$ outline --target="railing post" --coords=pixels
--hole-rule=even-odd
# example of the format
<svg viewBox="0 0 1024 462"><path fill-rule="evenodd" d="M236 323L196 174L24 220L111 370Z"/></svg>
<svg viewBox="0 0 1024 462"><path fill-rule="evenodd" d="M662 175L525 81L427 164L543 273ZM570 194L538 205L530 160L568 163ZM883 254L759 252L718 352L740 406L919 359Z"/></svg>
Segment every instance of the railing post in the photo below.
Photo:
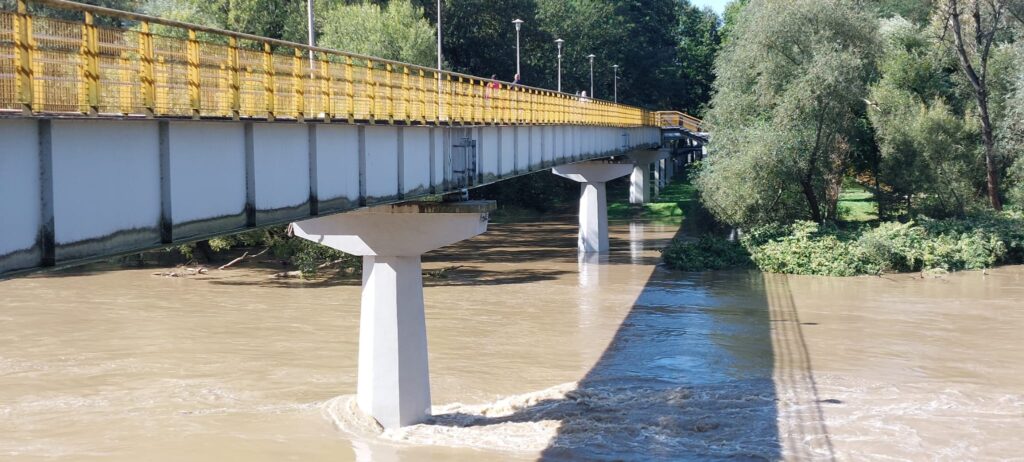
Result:
<svg viewBox="0 0 1024 462"><path fill-rule="evenodd" d="M228 59L229 87L230 114L233 120L239 120L241 113L241 102L239 68L239 56L237 39L234 37L229 37Z"/></svg>
<svg viewBox="0 0 1024 462"><path fill-rule="evenodd" d="M404 118L405 124L411 124L412 121L410 103L410 88L409 81L410 75L408 66L403 66L403 74L402 97Z"/></svg>
<svg viewBox="0 0 1024 462"><path fill-rule="evenodd" d="M453 100L454 98L454 94L448 94L446 100L445 104L447 107L447 116L449 125L452 125L454 117L453 109L454 104ZM448 87L448 91L444 93L452 93L452 78L451 74L445 74Z"/></svg>
<svg viewBox="0 0 1024 462"><path fill-rule="evenodd" d="M195 30L189 28L188 32L187 53L187 77L189 97L192 118L197 119L200 117L202 105L201 96L201 83L199 67L200 62L199 45L197 39Z"/></svg>
<svg viewBox="0 0 1024 462"><path fill-rule="evenodd" d="M346 86L346 92L348 123L354 123L355 113L354 92L353 69L353 59L349 56L345 56L345 73L344 77Z"/></svg>
<svg viewBox="0 0 1024 462"><path fill-rule="evenodd" d="M320 65L321 77L321 92L322 108L324 115L324 123L330 123L333 115L333 80L330 69L330 62L327 55L321 55Z"/></svg>
<svg viewBox="0 0 1024 462"><path fill-rule="evenodd" d="M267 115L267 120L271 121L275 120L275 112L276 108L275 101L275 72L273 64L273 56L271 51L271 47L269 43L263 43L263 62L265 103Z"/></svg>
<svg viewBox="0 0 1024 462"><path fill-rule="evenodd" d="M366 90L369 100L368 117L370 123L375 123L376 115L376 102L377 96L376 94L379 88L375 81L373 72L374 64L372 60L367 60L366 83Z"/></svg>
<svg viewBox="0 0 1024 462"><path fill-rule="evenodd" d="M465 112L464 79L461 74L458 78L455 90L455 94L454 98L456 106L456 111L458 122L465 124L466 117Z"/></svg>
<svg viewBox="0 0 1024 462"><path fill-rule="evenodd" d="M419 117L421 124L426 124L426 111L427 113L426 104L426 84L425 73L423 69L418 69L419 81L419 88L418 97L420 110L419 113L420 117Z"/></svg>
<svg viewBox="0 0 1024 462"><path fill-rule="evenodd" d="M81 53L83 61L82 71L82 85L80 107L82 113L94 116L98 114L99 96L98 43L97 31L94 25L94 17L92 13L87 11L84 15L84 22L82 32L82 42Z"/></svg>
<svg viewBox="0 0 1024 462"><path fill-rule="evenodd" d="M304 84L304 79L307 74L304 70L302 63L303 53L299 48L294 48L293 61L292 82L294 98L293 116L299 121L305 120L305 102L304 97L305 93Z"/></svg>
<svg viewBox="0 0 1024 462"><path fill-rule="evenodd" d="M394 91L393 68L392 64L386 63L385 67L386 103L386 110L389 124L393 124L395 119L394 98Z"/></svg>
<svg viewBox="0 0 1024 462"><path fill-rule="evenodd" d="M156 113L156 91L154 73L154 61L152 35L149 22L144 20L141 24L141 31L139 37L139 51L141 67L141 71L140 80L142 85L141 92L143 107L147 117L154 117Z"/></svg>
<svg viewBox="0 0 1024 462"><path fill-rule="evenodd" d="M25 115L29 115L33 112L34 94L33 86L34 74L32 65L34 50L32 35L32 21L27 12L27 5L25 0L18 0L16 14L13 20L15 49L15 60L16 70L15 89L18 100Z"/></svg>

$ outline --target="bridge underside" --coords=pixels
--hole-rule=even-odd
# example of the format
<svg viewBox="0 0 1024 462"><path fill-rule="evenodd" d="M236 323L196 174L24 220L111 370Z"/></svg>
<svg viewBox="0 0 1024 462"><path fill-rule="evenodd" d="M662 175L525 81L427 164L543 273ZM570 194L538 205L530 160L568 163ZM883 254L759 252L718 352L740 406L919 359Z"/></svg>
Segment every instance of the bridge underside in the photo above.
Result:
<svg viewBox="0 0 1024 462"><path fill-rule="evenodd" d="M0 277L74 264L175 244L379 204L393 203L478 186L553 167L653 147L661 141L658 127L625 128L571 125L465 126L444 127L268 122L0 118L0 218Z"/></svg>

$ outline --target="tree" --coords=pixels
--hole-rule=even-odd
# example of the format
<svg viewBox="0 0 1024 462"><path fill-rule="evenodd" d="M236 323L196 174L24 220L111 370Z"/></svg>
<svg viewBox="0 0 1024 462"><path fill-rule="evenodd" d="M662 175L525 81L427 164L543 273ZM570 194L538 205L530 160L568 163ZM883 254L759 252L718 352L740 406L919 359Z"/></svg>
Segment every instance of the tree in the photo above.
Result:
<svg viewBox="0 0 1024 462"><path fill-rule="evenodd" d="M949 103L958 104L959 92L954 81L955 63L943 48L937 46L921 28L901 17L882 21L881 33L884 43L879 69L882 76L870 89L868 114L873 127L881 158L873 172L877 183L885 183L885 189L878 188L876 194L880 200L888 196L904 205L908 214L912 214L915 198L922 202L918 208L934 216L963 215L972 199L975 182L980 177L972 175L977 144L971 141L977 133L965 119L962 108Z"/></svg>
<svg viewBox="0 0 1024 462"><path fill-rule="evenodd" d="M969 82L978 108L978 115L981 125L981 135L984 153L987 190L990 203L995 210L1002 210L1002 199L1000 193L1000 166L997 159L993 122L990 108L989 65L993 50L1002 34L1009 27L1009 18L1016 10L1016 4L1010 0L942 0L940 14L945 27L944 31L951 35L950 44L959 60L960 67L964 75Z"/></svg>
<svg viewBox="0 0 1024 462"><path fill-rule="evenodd" d="M323 47L426 66L433 67L436 60L435 37L435 29L424 18L422 8L416 7L408 0L392 0L383 8L375 3L337 4L321 14L322 31L319 38L319 44Z"/></svg>
<svg viewBox="0 0 1024 462"><path fill-rule="evenodd" d="M874 5L880 17L887 18L895 16L899 16L909 20L917 24L926 24L932 12L934 0L869 0L870 3Z"/></svg>
<svg viewBox="0 0 1024 462"><path fill-rule="evenodd" d="M716 62L716 94L707 118L712 127L711 154L696 181L706 205L719 217L730 224L743 226L763 222L805 217L818 221L835 219L839 190L850 154L863 142L861 127L868 81L873 77L876 45L875 21L850 0L797 0L782 2L751 0L741 11L732 36Z"/></svg>
<svg viewBox="0 0 1024 462"><path fill-rule="evenodd" d="M687 1L682 1L677 34L677 56L680 72L680 83L683 87L681 103L674 107L688 112L698 114L704 112L702 106L710 101L713 87L714 75L713 71L714 61L720 47L721 39L719 32L719 17L709 8L699 9Z"/></svg>
<svg viewBox="0 0 1024 462"><path fill-rule="evenodd" d="M307 35L306 9L305 2L289 0L148 0L144 7L146 13L165 18L271 38L306 43Z"/></svg>

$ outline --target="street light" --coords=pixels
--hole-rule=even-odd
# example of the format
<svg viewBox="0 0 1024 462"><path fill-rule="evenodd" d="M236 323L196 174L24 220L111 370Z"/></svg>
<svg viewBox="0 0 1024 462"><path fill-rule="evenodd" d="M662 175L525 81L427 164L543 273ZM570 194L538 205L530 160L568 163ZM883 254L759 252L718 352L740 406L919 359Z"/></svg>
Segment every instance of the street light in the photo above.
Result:
<svg viewBox="0 0 1024 462"><path fill-rule="evenodd" d="M617 72L619 68L619 65L615 64L614 66L613 64L614 74L613 86L614 90L614 102L617 103Z"/></svg>
<svg viewBox="0 0 1024 462"><path fill-rule="evenodd" d="M512 21L515 26L516 32L516 76L521 79L520 70L520 28L524 21L520 19L516 19Z"/></svg>
<svg viewBox="0 0 1024 462"><path fill-rule="evenodd" d="M564 40L559 38L555 40L557 46L558 52L557 61L558 59L557 84L557 91L560 92L562 91L561 82L561 71L562 47Z"/></svg>
<svg viewBox="0 0 1024 462"><path fill-rule="evenodd" d="M307 0L307 11L308 33L308 44L311 48L316 46L316 42L314 20L314 0ZM310 64L311 70L315 70L316 66L314 56L315 58L314 51L310 48L309 53Z"/></svg>
<svg viewBox="0 0 1024 462"><path fill-rule="evenodd" d="M593 73L593 63L595 56L594 54L589 54L587 57L590 63L590 95L589 93L590 98L594 98L594 94Z"/></svg>

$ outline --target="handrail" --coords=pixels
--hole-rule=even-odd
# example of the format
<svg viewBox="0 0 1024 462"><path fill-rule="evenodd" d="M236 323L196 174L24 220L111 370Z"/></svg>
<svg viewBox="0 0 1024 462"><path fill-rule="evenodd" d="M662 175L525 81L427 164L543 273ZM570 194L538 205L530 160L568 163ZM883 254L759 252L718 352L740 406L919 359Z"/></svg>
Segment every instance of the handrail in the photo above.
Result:
<svg viewBox="0 0 1024 462"><path fill-rule="evenodd" d="M17 0L17 11L0 11L0 111L21 111L22 115L75 114L90 116L121 116L322 120L340 119L409 124L569 124L623 126L657 126L655 114L644 109L527 86L519 85L385 59L252 35L64 0ZM72 22L28 13L28 3L84 13L83 22ZM134 29L97 26L95 16L111 17L139 23ZM154 33L153 25L168 27L173 35Z"/></svg>
<svg viewBox="0 0 1024 462"><path fill-rule="evenodd" d="M677 129L680 128L692 132L698 133L704 131L706 123L702 120L685 113L677 111L657 111L655 115L659 127L664 129L669 128Z"/></svg>

